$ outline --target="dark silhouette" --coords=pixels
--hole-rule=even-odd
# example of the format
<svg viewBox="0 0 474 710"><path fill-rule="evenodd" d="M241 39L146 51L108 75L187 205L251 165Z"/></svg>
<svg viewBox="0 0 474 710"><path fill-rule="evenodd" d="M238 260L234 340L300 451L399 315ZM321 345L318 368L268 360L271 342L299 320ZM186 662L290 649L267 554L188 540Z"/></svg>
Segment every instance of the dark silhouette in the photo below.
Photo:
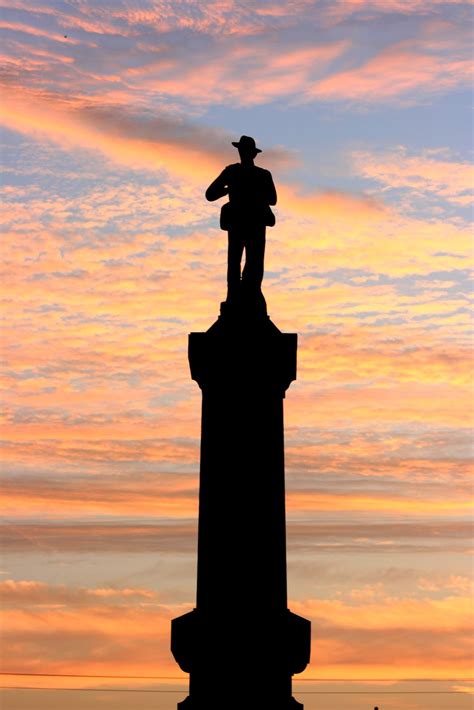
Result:
<svg viewBox="0 0 474 710"><path fill-rule="evenodd" d="M202 412L196 609L172 621L171 651L182 670L190 674L189 696L177 706L181 710L299 710L304 707L292 697L292 676L304 670L310 658L310 622L288 610L287 601L283 400L290 383L296 379L297 334L281 333L262 310L261 280L263 273L265 226L259 216L276 196L270 174L248 165L248 172L243 160L241 166L229 166L206 192L210 199L229 193L231 209L229 232L229 295L220 316L207 332L189 334L189 358L191 374L202 390ZM237 146L251 160L256 150L253 139L242 137ZM246 266L240 284L240 257L246 248ZM241 206L234 212L234 204Z"/></svg>
<svg viewBox="0 0 474 710"><path fill-rule="evenodd" d="M206 191L206 198L211 202L228 194L229 202L222 207L220 225L228 234L227 305L234 306L243 301L265 310L265 303L261 290L261 286L264 273L264 259L266 226L273 226L276 221L270 206L276 204L277 196L271 173L267 170L255 166L254 159L261 150L256 147L255 140L248 136L242 136L239 142L231 143L238 149L241 162L229 165L222 172L211 184ZM244 248L246 255L245 265L241 275L241 262Z"/></svg>

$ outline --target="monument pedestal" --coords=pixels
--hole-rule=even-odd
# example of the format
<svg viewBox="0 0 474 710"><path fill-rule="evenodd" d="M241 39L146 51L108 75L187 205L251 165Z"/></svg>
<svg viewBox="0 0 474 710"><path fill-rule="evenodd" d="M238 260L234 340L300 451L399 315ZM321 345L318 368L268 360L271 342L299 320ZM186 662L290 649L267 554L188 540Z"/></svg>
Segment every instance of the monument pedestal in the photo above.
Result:
<svg viewBox="0 0 474 710"><path fill-rule="evenodd" d="M287 710L303 707L292 698L292 675L303 671L310 659L310 622L290 612L287 607L283 413L283 400L287 388L296 377L297 335L280 333L266 315L254 316L226 312L206 333L192 333L189 338L189 358L192 378L197 381L203 392L199 512L197 598L196 609L172 621L172 652L181 669L190 674L189 697L177 706L182 710L268 710Z"/></svg>

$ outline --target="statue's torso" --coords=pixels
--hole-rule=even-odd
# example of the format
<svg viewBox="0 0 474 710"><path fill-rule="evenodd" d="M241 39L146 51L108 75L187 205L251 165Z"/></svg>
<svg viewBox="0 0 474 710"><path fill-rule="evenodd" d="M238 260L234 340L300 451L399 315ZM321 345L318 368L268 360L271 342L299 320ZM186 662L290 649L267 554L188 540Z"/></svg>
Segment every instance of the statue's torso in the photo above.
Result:
<svg viewBox="0 0 474 710"><path fill-rule="evenodd" d="M226 166L225 173L225 177L228 185L229 193L229 199L234 211L244 219L258 218L259 214L269 205L269 193L272 180L270 172L257 166L244 166L239 163Z"/></svg>

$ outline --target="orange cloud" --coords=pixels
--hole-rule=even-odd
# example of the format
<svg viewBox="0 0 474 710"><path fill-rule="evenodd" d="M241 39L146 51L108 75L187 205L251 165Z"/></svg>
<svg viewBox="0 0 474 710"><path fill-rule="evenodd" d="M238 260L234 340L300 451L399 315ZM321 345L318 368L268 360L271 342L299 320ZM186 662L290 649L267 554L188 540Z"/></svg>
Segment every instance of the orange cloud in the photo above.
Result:
<svg viewBox="0 0 474 710"><path fill-rule="evenodd" d="M197 171L205 171L211 175L217 168L217 159L201 148L197 139L193 144L188 141L177 138L176 121L168 119L156 122L147 129L148 135L130 134L127 120L117 119L74 101L62 100L57 97L42 95L38 92L12 91L5 87L2 104L2 122L14 130L24 132L34 136L52 139L59 144L91 149L98 148L110 159L132 167L145 165L152 170L169 169L188 179L195 180Z"/></svg>
<svg viewBox="0 0 474 710"><path fill-rule="evenodd" d="M309 491L298 493L288 493L287 498L287 507L290 512L329 511L359 511L393 513L399 513L405 515L437 515L468 514L473 507L471 503L465 501L443 500L424 500L421 505L419 499L411 500L400 497L391 497L348 494L335 494L313 493Z"/></svg>
<svg viewBox="0 0 474 710"><path fill-rule="evenodd" d="M394 341L388 336L387 327L363 329L348 329L336 334L312 334L301 337L299 362L302 380L307 376L312 379L316 369L325 373L333 381L346 381L349 377L352 382L383 381L396 380L399 385L405 382L430 385L436 382L439 387L442 383L462 387L470 382L470 349L462 345L439 343L431 336L425 333L422 337L405 333L403 338ZM393 302L396 296L392 289L387 289L388 300ZM404 298L400 297L399 304L401 308ZM328 293L323 290L323 298Z"/></svg>
<svg viewBox="0 0 474 710"><path fill-rule="evenodd" d="M287 421L290 426L321 426L332 427L343 426L352 427L356 425L376 429L398 423L455 427L462 427L466 421L466 412L470 412L469 395L464 387L456 387L431 385L425 386L412 383L394 385L380 384L379 386L368 383L360 388L349 384L333 387L318 386L315 382L305 391L294 395L296 407L288 406Z"/></svg>
<svg viewBox="0 0 474 710"><path fill-rule="evenodd" d="M313 661L325 677L378 678L408 678L412 677L445 678L469 675L469 636L471 605L468 597L454 596L436 600L427 598L418 600L386 597L377 601L366 600L347 602L340 600L309 600L291 604L294 611L313 620L314 644L319 646L319 656ZM314 676L314 670L310 667L306 672L306 677ZM427 644L431 650L430 657L426 658Z"/></svg>
<svg viewBox="0 0 474 710"><path fill-rule="evenodd" d="M4 648L8 659L8 670L37 672L69 673L72 665L76 673L91 674L170 675L180 676L169 650L170 623L172 618L182 613L180 607L167 607L161 605L149 595L117 595L105 598L86 590L72 590L43 586L29 589L30 603L22 608L11 605L12 585L16 585L16 593L25 605L27 591L18 583L12 583L9 592L9 609L4 618L3 631ZM83 679L82 684L87 686L91 682ZM36 619L32 625L32 610ZM43 683L47 686L48 680L43 678ZM66 685L71 681L63 680Z"/></svg>
<svg viewBox="0 0 474 710"><path fill-rule="evenodd" d="M136 477L123 477L109 481L102 479L96 480L91 476L84 480L61 481L57 478L49 483L44 480L29 478L23 475L20 480L7 482L2 494L5 513L14 516L39 513L48 514L54 518L75 518L78 514L85 515L107 514L116 515L150 515L154 517L185 518L196 518L198 508L197 479L190 476L173 474L158 473L141 475L137 473ZM40 460L41 456L37 453L36 460ZM79 459L84 462L84 453Z"/></svg>
<svg viewBox="0 0 474 710"><path fill-rule="evenodd" d="M163 606L149 590L114 590L114 594L105 596L92 589L69 589L62 586L48 586L35 582L10 582L1 585L8 596L4 619L4 645L9 657L9 670L68 672L72 663L77 673L179 676L169 650L170 619L186 609L182 606ZM469 673L470 650L467 632L470 622L470 602L467 597L455 596L432 599L394 598L375 592L375 598L291 601L291 608L313 621L314 649L313 664L306 673L306 677L314 676L317 666L317 677L386 678L432 677L442 679ZM426 643L433 651L426 659ZM20 598L24 608L16 608Z"/></svg>
<svg viewBox="0 0 474 710"><path fill-rule="evenodd" d="M272 269L288 276L280 286L288 292L289 280L296 275L300 278L308 274L313 277L313 288L303 281L302 285L294 284L294 291L300 291L312 316L318 303L316 288L319 284L317 279L329 271L340 269L358 270L368 275L389 274L396 277L430 274L441 271L455 271L467 268L470 235L467 226L453 222L437 220L429 221L418 218L403 216L393 210L377 217L361 204L357 211L348 199L345 211L324 212L315 210L312 218L304 222L297 210L284 212L278 230L268 236L269 245L275 244L273 250L269 249L269 258ZM448 304L439 303L438 308L446 308ZM292 299L287 298L289 309L292 305ZM409 296L401 302L407 303L411 300ZM332 288L342 288L334 284L330 284Z"/></svg>

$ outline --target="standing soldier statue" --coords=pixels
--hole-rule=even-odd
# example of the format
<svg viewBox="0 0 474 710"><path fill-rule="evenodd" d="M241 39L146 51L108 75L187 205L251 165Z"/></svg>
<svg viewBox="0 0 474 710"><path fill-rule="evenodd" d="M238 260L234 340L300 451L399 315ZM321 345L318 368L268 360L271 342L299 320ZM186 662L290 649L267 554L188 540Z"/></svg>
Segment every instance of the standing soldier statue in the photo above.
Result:
<svg viewBox="0 0 474 710"><path fill-rule="evenodd" d="M229 164L207 189L206 199L212 202L228 194L230 200L221 208L220 227L228 233L228 260L226 309L245 305L266 313L266 305L261 289L264 271L265 234L267 226L275 226L275 217L270 207L276 204L277 196L271 172L255 165L254 159L261 150L256 147L255 140L248 136L242 136L239 142L231 143L238 149L241 163ZM246 255L245 265L241 274L241 261L244 248Z"/></svg>

